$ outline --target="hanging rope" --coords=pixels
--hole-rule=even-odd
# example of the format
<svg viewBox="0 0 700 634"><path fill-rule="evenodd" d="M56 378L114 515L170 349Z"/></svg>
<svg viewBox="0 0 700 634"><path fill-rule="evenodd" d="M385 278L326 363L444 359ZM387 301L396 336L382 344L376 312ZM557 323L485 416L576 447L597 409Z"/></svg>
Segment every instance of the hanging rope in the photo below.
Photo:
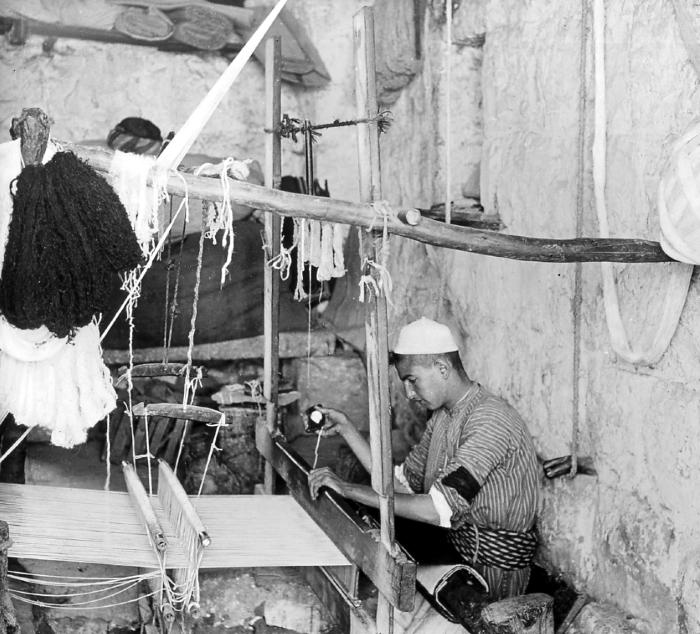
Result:
<svg viewBox="0 0 700 634"><path fill-rule="evenodd" d="M626 330L621 317L615 279L611 262L602 262L601 266L606 319L612 347L618 356L629 363L644 365L652 365L659 361L667 349L677 328L687 296L693 267L688 265L676 264L669 265L672 269L665 296L661 319L658 322L658 326L649 343L641 350L633 350L630 345ZM594 23L595 129L593 145L593 172L596 207L601 238L609 238L608 216L606 205L606 137L607 123L606 119L605 60L605 7L604 0L594 0L593 25Z"/></svg>

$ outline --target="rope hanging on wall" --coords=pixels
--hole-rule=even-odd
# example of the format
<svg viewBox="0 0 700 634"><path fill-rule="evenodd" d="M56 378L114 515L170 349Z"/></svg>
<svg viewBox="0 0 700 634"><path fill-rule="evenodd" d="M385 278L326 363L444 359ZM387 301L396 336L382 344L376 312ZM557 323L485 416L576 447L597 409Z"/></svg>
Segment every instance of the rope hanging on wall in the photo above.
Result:
<svg viewBox="0 0 700 634"><path fill-rule="evenodd" d="M659 361L668 348L678 325L687 296L693 267L681 264L671 264L671 276L667 286L662 314L658 327L641 350L634 350L631 346L621 317L618 297L612 264L608 262L601 262L601 268L606 319L612 347L618 356L629 363L643 365L652 365ZM593 144L593 172L595 199L601 237L608 238L609 232L605 193L606 183L606 143L605 40L605 7L604 0L594 0L593 9L594 41L595 107L595 132Z"/></svg>

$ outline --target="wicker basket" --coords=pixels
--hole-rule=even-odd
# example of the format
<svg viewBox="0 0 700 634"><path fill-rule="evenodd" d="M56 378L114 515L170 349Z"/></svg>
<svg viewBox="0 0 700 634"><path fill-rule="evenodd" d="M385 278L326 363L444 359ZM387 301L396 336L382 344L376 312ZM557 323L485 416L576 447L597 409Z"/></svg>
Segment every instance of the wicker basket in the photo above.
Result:
<svg viewBox="0 0 700 634"><path fill-rule="evenodd" d="M115 19L114 29L127 35L135 39L146 41L163 41L168 39L173 33L174 28L173 24L167 16L161 11L155 8L128 7Z"/></svg>

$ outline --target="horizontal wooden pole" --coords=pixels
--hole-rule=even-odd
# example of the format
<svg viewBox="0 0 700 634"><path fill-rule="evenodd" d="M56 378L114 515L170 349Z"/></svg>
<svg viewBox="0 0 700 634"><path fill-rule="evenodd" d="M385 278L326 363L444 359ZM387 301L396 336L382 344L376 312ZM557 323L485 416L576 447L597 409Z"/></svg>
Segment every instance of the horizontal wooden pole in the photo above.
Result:
<svg viewBox="0 0 700 634"><path fill-rule="evenodd" d="M341 552L364 572L391 604L400 610L408 611L413 608L415 589L416 564L398 545L393 555L379 540L379 526L370 518L360 517L354 507L340 496L331 491L326 491L316 500L311 499L308 484L308 465L281 440L272 440L263 420L256 427L256 442L258 450L272 465L285 481L291 494L308 514L334 542Z"/></svg>
<svg viewBox="0 0 700 634"><path fill-rule="evenodd" d="M176 419L192 420L209 424L218 424L221 420L222 412L211 408L191 405L184 405L176 403L137 403L132 409L133 416L147 416L151 417L160 416Z"/></svg>
<svg viewBox="0 0 700 634"><path fill-rule="evenodd" d="M637 263L665 262L674 261L663 252L658 242L639 239L599 238L551 239L526 237L451 225L425 218L416 226L405 224L395 217L390 217L386 220L389 233L441 247L510 259L558 263L577 262L599 262L603 261ZM290 216L354 225L369 229L383 227L384 219L377 213L372 205L285 192L230 179L230 202ZM221 186L218 178L198 177L184 173L172 174L168 181L168 191L181 197L187 194L198 199L216 201L221 200ZM87 147L61 142L65 149L70 150L100 172L108 172L112 153L101 148Z"/></svg>
<svg viewBox="0 0 700 634"><path fill-rule="evenodd" d="M192 359L198 361L245 359L263 359L264 335L252 337L204 344L197 344L193 347ZM312 356L329 356L335 354L335 335L327 331L312 331L310 334L306 332L280 333L279 352L280 358L285 359ZM155 362L163 358L163 346L133 349L133 362L138 364ZM129 364L129 350L105 349L102 357L108 365ZM188 361L188 346L180 346L168 349L168 358L173 361Z"/></svg>

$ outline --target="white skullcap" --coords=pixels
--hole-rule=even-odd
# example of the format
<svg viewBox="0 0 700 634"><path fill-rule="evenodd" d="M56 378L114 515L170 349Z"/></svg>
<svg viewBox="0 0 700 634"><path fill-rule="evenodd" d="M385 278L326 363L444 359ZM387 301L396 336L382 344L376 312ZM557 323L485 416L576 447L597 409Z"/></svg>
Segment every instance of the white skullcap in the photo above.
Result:
<svg viewBox="0 0 700 634"><path fill-rule="evenodd" d="M447 326L423 317L406 325L400 331L393 352L402 355L437 354L457 351L458 347L450 330Z"/></svg>

